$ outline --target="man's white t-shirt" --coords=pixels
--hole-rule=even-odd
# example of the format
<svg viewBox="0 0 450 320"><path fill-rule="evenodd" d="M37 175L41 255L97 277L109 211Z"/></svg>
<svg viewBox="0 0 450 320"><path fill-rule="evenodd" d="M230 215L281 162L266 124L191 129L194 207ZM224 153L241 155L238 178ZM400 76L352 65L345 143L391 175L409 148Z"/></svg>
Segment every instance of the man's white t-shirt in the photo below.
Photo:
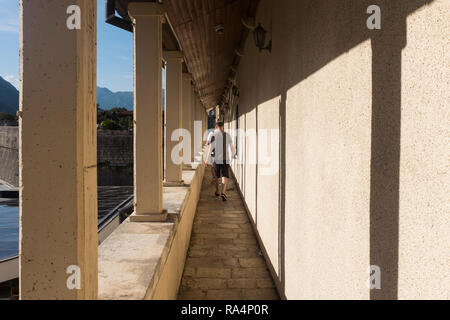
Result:
<svg viewBox="0 0 450 320"><path fill-rule="evenodd" d="M212 154L208 155L207 161L207 164L212 165L214 162L214 150L215 149L211 148L211 153ZM220 130L214 129L216 130L211 130L208 135L207 140L207 144L210 145L215 132Z"/></svg>
<svg viewBox="0 0 450 320"><path fill-rule="evenodd" d="M219 130L216 130L213 135L211 139L211 150L215 150L215 162L218 164L231 164L235 151L231 136L227 133Z"/></svg>
<svg viewBox="0 0 450 320"><path fill-rule="evenodd" d="M211 144L211 140L215 132L219 130L216 129L215 130L211 130L208 135L207 139L207 143L210 144Z"/></svg>

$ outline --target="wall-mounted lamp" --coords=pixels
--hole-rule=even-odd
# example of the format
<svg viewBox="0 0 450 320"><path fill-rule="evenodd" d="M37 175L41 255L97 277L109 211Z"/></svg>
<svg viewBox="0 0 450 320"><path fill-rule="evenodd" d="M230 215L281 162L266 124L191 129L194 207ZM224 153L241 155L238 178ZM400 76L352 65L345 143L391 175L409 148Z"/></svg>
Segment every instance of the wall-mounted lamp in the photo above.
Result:
<svg viewBox="0 0 450 320"><path fill-rule="evenodd" d="M223 26L225 25L220 24L216 26L215 27L214 29L216 33L220 35L224 34L225 27Z"/></svg>
<svg viewBox="0 0 450 320"><path fill-rule="evenodd" d="M265 46L266 40L266 36L267 32L262 26L260 22L259 25L255 28L253 32L255 43L260 52L263 50L267 50L271 53L272 45L272 40L270 40L267 46Z"/></svg>

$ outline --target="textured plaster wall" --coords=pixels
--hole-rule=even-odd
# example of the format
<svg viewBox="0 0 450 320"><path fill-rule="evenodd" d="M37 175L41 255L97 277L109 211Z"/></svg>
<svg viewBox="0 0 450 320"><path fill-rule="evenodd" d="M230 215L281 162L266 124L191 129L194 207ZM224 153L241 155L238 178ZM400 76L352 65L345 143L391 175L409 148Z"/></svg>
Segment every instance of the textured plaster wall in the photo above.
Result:
<svg viewBox="0 0 450 320"><path fill-rule="evenodd" d="M245 150L242 165L234 164L233 169L280 285L288 299L337 298L341 299L432 298L436 297L447 298L450 291L449 272L448 160L449 114L447 105L449 82L449 3L444 0L376 1L382 11L382 30L368 30L366 26L368 1L300 1L296 0L276 1L261 0L256 20L271 32L267 36L273 40L272 52L258 52L251 35L247 41L237 80L241 95L239 101L239 128L258 131L258 148L252 148L248 137L240 136L238 144ZM280 171L271 176L261 175L261 131L270 128L280 128L279 148L271 150L279 157ZM382 290L369 290L366 286L369 265L380 265L382 273ZM258 154L258 166L252 165L249 157Z"/></svg>
<svg viewBox="0 0 450 320"><path fill-rule="evenodd" d="M311 298L368 298L368 291L365 286L366 270L369 265L369 224L371 103L370 42L364 42L350 52L331 62L304 81L288 90L286 105L286 208L285 216L286 227L286 292L288 297Z"/></svg>
<svg viewBox="0 0 450 320"><path fill-rule="evenodd" d="M279 96L258 106L258 155L257 178L257 211L256 224L259 230L262 241L266 244L265 247L276 271L278 273L278 253L279 203L278 199L279 195L279 116Z"/></svg>
<svg viewBox="0 0 450 320"><path fill-rule="evenodd" d="M406 46L402 52L402 86L400 174L399 213L399 233L398 292L399 298L411 299L450 299L450 208L449 165L450 111L449 107L450 95L450 1L434 1L430 6L424 7L408 16L406 25L407 31Z"/></svg>

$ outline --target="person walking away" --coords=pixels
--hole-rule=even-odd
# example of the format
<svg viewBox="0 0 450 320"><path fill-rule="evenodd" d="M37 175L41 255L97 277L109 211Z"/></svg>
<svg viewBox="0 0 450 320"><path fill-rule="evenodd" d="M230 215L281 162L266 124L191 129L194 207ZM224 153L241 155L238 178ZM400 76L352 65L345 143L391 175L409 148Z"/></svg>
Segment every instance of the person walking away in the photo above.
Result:
<svg viewBox="0 0 450 320"><path fill-rule="evenodd" d="M206 166L211 168L212 179L211 182L213 185L217 179L215 177L214 163L215 153L214 155L215 151L214 149L208 151L206 161L205 159L205 164ZM207 145L210 146L215 132L219 130L219 129L216 123L215 128L215 129L210 131L207 138Z"/></svg>
<svg viewBox="0 0 450 320"><path fill-rule="evenodd" d="M216 190L215 195L221 197L223 201L227 201L228 197L226 193L229 176L229 171L230 165L233 159L236 159L236 151L230 135L224 131L224 122L218 122L217 124L218 130L214 132L212 139L211 137L210 151L215 150L215 155L214 170L216 181ZM219 190L219 179L222 179L222 191Z"/></svg>

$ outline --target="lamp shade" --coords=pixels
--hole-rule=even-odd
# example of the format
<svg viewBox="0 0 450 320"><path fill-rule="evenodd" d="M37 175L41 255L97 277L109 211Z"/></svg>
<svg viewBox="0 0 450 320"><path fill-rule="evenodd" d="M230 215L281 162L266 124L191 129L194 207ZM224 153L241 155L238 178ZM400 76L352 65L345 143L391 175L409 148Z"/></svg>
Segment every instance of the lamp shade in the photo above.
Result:
<svg viewBox="0 0 450 320"><path fill-rule="evenodd" d="M238 96L239 92L237 86L233 86L232 88L232 92L233 96Z"/></svg>
<svg viewBox="0 0 450 320"><path fill-rule="evenodd" d="M260 24L254 29L253 33L255 42L255 44L260 50L261 51L265 46L266 39L266 35L267 31L263 28L261 24Z"/></svg>

